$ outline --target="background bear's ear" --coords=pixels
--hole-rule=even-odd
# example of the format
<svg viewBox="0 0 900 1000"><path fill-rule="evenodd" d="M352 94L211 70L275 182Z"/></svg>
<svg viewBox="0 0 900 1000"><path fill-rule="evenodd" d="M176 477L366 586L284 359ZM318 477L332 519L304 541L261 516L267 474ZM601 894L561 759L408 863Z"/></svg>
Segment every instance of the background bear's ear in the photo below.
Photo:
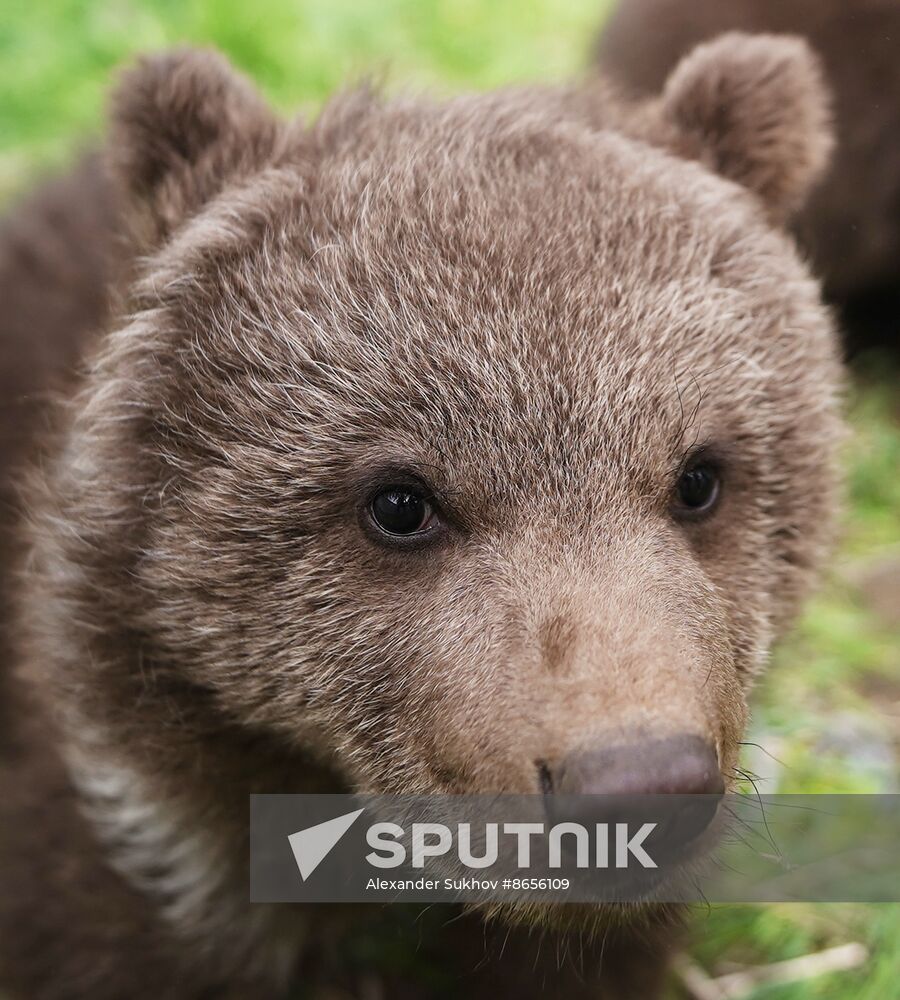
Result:
<svg viewBox="0 0 900 1000"><path fill-rule="evenodd" d="M775 222L783 222L802 205L812 186L827 166L833 143L829 98L817 58L803 39L787 36L728 33L695 48L675 67L664 86L661 109L665 120L677 130L682 152L707 164L711 169L751 189L761 197Z"/></svg>
<svg viewBox="0 0 900 1000"><path fill-rule="evenodd" d="M138 64L124 73L113 97L109 154L112 172L123 199L127 224L140 249L146 250L160 244L182 221L232 180L259 168L273 155L280 127L274 114L252 86L216 53L203 50L179 49L142 59Z"/></svg>

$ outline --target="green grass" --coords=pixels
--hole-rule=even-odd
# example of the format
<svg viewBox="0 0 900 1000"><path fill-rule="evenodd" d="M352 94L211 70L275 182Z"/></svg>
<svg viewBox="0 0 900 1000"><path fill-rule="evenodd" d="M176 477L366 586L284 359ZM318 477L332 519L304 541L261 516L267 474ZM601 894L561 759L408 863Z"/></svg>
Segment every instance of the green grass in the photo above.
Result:
<svg viewBox="0 0 900 1000"><path fill-rule="evenodd" d="M895 387L898 381L888 364L876 381L870 373L874 365L861 365L849 401L852 435L846 449L847 497L841 544L821 592L812 600L793 636L780 648L755 697L755 728L759 742L781 749L777 755L787 766L780 769L778 788L784 791L898 791L897 747L900 742L900 719L891 713L900 699L900 635L869 608L864 585L867 572L883 560L900 558L900 396Z"/></svg>
<svg viewBox="0 0 900 1000"><path fill-rule="evenodd" d="M251 75L278 106L312 111L330 91L367 73L385 77L389 85L444 92L489 87L518 80L563 79L582 67L606 0L133 0L6 0L0 20L0 202L32 182L36 174L62 164L80 144L102 131L104 97L114 68L138 51L184 42L216 45ZM756 693L751 739L765 746L781 763L749 747L747 766L760 774L764 791L846 791L897 790L900 772L900 637L870 608L863 585L868 568L891 552L900 557L900 396L895 375L882 366L860 373L849 403L854 434L847 449L848 509L840 551L833 572ZM723 968L730 962L766 963L853 939L866 941L873 955L865 970L756 993L770 1000L887 1000L900 994L900 906L782 905L759 907L719 907L697 915L695 957L708 968Z"/></svg>
<svg viewBox="0 0 900 1000"><path fill-rule="evenodd" d="M869 608L863 585L868 571L887 557L900 560L900 402L898 372L879 358L860 363L848 403L852 434L846 448L847 496L841 543L833 567L790 639L779 650L754 696L750 739L766 748L768 754L748 747L747 766L761 776L758 787L765 792L859 792L900 791L900 635ZM795 985L758 989L751 1000L886 1000L900 995L900 905L785 904L764 906L718 907L697 915L694 955L707 968L723 969L730 963L766 964L853 940L864 941L872 956L863 971L833 975Z"/></svg>

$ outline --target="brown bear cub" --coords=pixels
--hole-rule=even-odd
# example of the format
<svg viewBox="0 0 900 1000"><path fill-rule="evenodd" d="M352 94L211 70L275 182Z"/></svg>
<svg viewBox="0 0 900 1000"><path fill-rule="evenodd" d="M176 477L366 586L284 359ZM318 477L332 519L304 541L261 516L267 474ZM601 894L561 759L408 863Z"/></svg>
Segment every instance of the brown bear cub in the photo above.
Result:
<svg viewBox="0 0 900 1000"><path fill-rule="evenodd" d="M900 3L894 0L620 0L597 45L600 67L638 95L655 93L677 62L696 45L730 30L795 33L806 37L822 61L828 87L834 94L837 146L832 165L795 222L798 236L825 280L826 293L843 310L842 327L852 350L879 343L900 356L900 143L896 139L900 132Z"/></svg>
<svg viewBox="0 0 900 1000"><path fill-rule="evenodd" d="M381 926L394 918L385 910L250 906L246 901L248 794L255 791L528 792L551 794L562 770L582 775L576 791L605 791L604 755L633 761L631 791L695 790L732 785L751 683L810 583L830 530L839 428L835 334L817 287L782 228L824 169L831 144L827 102L815 57L796 39L729 35L687 57L653 99L630 105L596 82L566 89L513 89L438 103L352 91L330 102L313 125L283 121L215 54L183 51L143 61L116 91L105 160L82 195L31 202L5 231L2 282L21 314L0 319L7 351L30 351L47 385L84 340L85 376L52 418L27 410L46 430L27 488L6 640L16 668L8 684L0 775L0 964L3 990L28 998L311 996L326 979L355 995L423 996L437 989L396 968L353 983L332 944L355 920ZM442 913L439 945L466 978L447 994L653 997L665 960L663 917L651 911L589 931L508 927ZM96 255L95 275L70 314L47 306L66 263Z"/></svg>

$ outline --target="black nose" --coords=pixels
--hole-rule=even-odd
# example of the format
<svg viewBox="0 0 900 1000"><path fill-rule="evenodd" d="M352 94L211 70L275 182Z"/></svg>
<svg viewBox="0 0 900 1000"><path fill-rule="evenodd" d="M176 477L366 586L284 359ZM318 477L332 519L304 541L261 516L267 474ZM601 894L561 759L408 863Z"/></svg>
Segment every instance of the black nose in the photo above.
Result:
<svg viewBox="0 0 900 1000"><path fill-rule="evenodd" d="M658 740L648 740L626 745L602 746L568 755L558 767L550 770L550 780L554 793L572 795L722 794L724 785L715 750L700 736L685 734Z"/></svg>
<svg viewBox="0 0 900 1000"><path fill-rule="evenodd" d="M657 740L645 740L629 744L604 745L570 754L556 766L545 766L542 777L546 809L551 822L575 822L587 826L600 822L657 823L652 839L669 858L677 857L684 847L706 830L716 814L725 787L715 750L700 736L685 734Z"/></svg>

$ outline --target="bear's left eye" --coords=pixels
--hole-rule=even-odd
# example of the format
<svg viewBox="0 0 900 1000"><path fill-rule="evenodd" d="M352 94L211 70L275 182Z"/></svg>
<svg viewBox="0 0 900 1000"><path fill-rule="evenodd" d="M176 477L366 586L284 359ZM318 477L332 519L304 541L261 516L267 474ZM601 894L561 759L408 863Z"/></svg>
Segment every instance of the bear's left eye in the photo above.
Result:
<svg viewBox="0 0 900 1000"><path fill-rule="evenodd" d="M711 461L701 459L692 463L682 472L676 485L673 505L675 513L685 516L694 516L706 514L712 511L719 499L721 488L721 477L718 467Z"/></svg>

